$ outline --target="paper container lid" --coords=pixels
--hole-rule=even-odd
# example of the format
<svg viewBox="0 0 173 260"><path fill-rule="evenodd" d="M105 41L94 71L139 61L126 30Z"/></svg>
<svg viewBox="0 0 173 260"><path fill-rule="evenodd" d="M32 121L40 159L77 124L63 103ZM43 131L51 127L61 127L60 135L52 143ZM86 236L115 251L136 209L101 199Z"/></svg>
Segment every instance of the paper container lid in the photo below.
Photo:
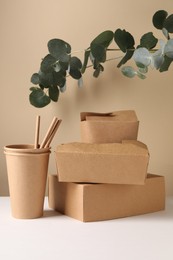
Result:
<svg viewBox="0 0 173 260"><path fill-rule="evenodd" d="M41 148L40 150L40 148L34 149L34 145L32 144L15 144L13 145L8 145L4 147L4 152L7 153L25 153L29 154L28 153L32 154L49 153L50 151L50 147L45 148Z"/></svg>

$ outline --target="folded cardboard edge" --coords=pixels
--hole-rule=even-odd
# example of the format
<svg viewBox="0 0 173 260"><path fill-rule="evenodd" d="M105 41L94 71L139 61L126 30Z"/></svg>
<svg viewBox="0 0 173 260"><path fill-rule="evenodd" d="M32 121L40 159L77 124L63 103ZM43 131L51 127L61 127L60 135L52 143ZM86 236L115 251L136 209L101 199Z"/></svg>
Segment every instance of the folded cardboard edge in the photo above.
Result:
<svg viewBox="0 0 173 260"><path fill-rule="evenodd" d="M140 141L136 140L124 140L120 143L92 143L76 142L61 144L56 147L56 151L54 152L65 152L69 153L71 152L75 153L86 152L84 153L90 152L88 153L97 152L101 152L101 154L107 154L107 151L112 151L111 154L112 154L114 150L111 150L115 147L116 148L117 146L117 153L119 149L120 153L122 148L126 146L126 150L127 152L127 148L133 152L135 147L140 150L144 150L146 151L145 154L149 155L149 153L147 145ZM64 147L65 149L65 150L63 149ZM99 149L98 151L96 150Z"/></svg>
<svg viewBox="0 0 173 260"><path fill-rule="evenodd" d="M102 117L109 116L107 117L112 116L110 117L115 116L117 115L120 116L124 114L128 114L127 113L131 114L132 117L133 115L134 121L138 121L137 115L136 114L134 110L121 110L119 111L115 111L106 113L90 112L81 112L80 115L80 119L81 121L85 121L87 116L91 117L94 116L100 117L104 116Z"/></svg>

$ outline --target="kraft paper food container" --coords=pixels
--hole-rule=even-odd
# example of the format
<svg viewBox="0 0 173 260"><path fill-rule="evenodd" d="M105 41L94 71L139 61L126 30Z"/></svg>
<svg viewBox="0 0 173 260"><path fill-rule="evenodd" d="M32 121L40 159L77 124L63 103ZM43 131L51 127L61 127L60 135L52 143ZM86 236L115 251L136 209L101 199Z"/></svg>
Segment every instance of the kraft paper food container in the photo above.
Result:
<svg viewBox="0 0 173 260"><path fill-rule="evenodd" d="M23 219L37 218L43 216L43 208L45 192L47 177L48 165L50 152L50 148L34 149L33 145L24 144L20 145L11 145L4 147L4 151L6 158L7 170L9 186L11 207L12 216L16 218Z"/></svg>
<svg viewBox="0 0 173 260"><path fill-rule="evenodd" d="M124 141L121 143L96 144L74 142L60 145L57 146L55 154L56 156L57 172L59 181L66 182L78 182L101 183L128 184L138 184L143 185L145 182L147 171L149 159L149 153L146 145L138 141L128 140L130 141Z"/></svg>
<svg viewBox="0 0 173 260"><path fill-rule="evenodd" d="M49 186L48 190L49 202L49 207L61 213L78 220L85 222L108 220L113 219L127 217L160 211L165 209L165 181L163 176L148 174L145 185L127 185L105 184L90 184L68 183L59 182L57 175L49 175Z"/></svg>
<svg viewBox="0 0 173 260"><path fill-rule="evenodd" d="M123 110L121 111L106 113L82 112L80 115L81 119L80 125L81 139L82 142L91 143L111 143L120 142L123 140L137 140L139 124L135 111L131 110Z"/></svg>

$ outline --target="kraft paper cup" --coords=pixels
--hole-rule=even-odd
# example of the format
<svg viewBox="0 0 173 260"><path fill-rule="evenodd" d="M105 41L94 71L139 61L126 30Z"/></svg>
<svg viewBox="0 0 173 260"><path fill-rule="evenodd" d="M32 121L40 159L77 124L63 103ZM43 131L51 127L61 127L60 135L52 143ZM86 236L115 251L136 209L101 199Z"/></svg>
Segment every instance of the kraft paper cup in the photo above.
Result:
<svg viewBox="0 0 173 260"><path fill-rule="evenodd" d="M48 165L49 162L50 148L34 149L34 145L9 145L4 147L4 152L6 157L7 171L9 185L11 208L12 216L16 218L23 219L27 219L38 218L43 215L43 209L45 193L47 177Z"/></svg>

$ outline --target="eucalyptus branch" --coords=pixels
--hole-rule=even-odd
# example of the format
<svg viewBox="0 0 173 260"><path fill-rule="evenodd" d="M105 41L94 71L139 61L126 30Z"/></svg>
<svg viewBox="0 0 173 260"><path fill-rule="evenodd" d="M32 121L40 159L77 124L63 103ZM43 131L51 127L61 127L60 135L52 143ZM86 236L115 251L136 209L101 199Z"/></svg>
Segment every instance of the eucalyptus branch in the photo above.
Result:
<svg viewBox="0 0 173 260"><path fill-rule="evenodd" d="M153 34L153 32L149 32L142 35L138 44L135 44L135 40L132 34L123 29L116 29L115 32L108 30L101 33L92 41L87 49L72 51L71 45L63 40L59 39L53 39L48 42L48 49L49 53L45 56L41 62L39 72L32 74L31 81L35 86L30 88L31 92L29 98L31 104L36 107L43 107L47 105L52 101L57 102L59 98L60 93L66 91L66 78L71 77L78 82L79 87L82 83L82 77L87 68L93 68L93 76L98 77L104 70L104 63L109 61L120 60L116 67L121 69L122 74L130 78L132 78L136 76L142 79L146 78L146 75L149 69L150 65L160 72L167 71L173 61L173 39L171 39L170 34L173 33L173 14L169 15L165 10L159 10L153 15L152 22L155 28L162 31L162 32L167 41L161 39L160 42ZM106 57L108 52L122 52L122 55L116 57L108 58ZM126 65L133 58L136 68ZM79 53L83 53L83 61L75 55ZM159 42L160 48L155 48ZM110 47L113 42L115 47Z"/></svg>

